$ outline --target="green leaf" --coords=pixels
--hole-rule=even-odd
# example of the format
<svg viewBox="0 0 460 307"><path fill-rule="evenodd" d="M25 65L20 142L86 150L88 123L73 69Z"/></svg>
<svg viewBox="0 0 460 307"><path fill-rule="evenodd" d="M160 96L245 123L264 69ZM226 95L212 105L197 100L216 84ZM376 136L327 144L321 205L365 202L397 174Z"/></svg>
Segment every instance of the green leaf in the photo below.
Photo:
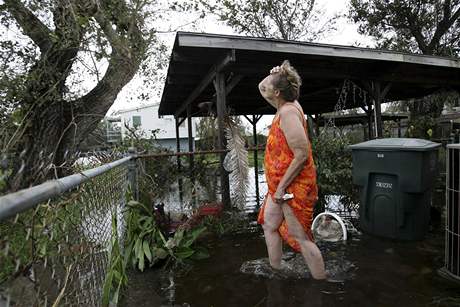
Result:
<svg viewBox="0 0 460 307"><path fill-rule="evenodd" d="M168 256L168 252L162 248L155 247L154 246L153 251L156 257L160 259L164 259Z"/></svg>
<svg viewBox="0 0 460 307"><path fill-rule="evenodd" d="M117 271L112 272L114 273L115 280L119 282L122 281L122 277L120 273Z"/></svg>
<svg viewBox="0 0 460 307"><path fill-rule="evenodd" d="M187 238L187 239L184 244L185 247L189 247L190 246L194 243L201 233L203 233L206 229L206 227L199 227L201 228L197 228L192 231Z"/></svg>
<svg viewBox="0 0 460 307"><path fill-rule="evenodd" d="M106 277L103 288L102 301L102 305L104 306L108 306L110 302L110 295L112 286L113 276L113 275L111 271L109 271Z"/></svg>
<svg viewBox="0 0 460 307"><path fill-rule="evenodd" d="M143 244L143 250L145 255L150 262L152 261L152 256L149 245L148 241L144 241Z"/></svg>
<svg viewBox="0 0 460 307"><path fill-rule="evenodd" d="M143 253L142 242L140 238L137 238L135 246L135 253L136 257L139 257L141 254L143 257Z"/></svg>
<svg viewBox="0 0 460 307"><path fill-rule="evenodd" d="M176 257L180 259L185 259L190 257L196 252L192 249L188 248L184 248L176 252L175 253Z"/></svg>
<svg viewBox="0 0 460 307"><path fill-rule="evenodd" d="M184 231L185 230L181 229L175 232L177 233L174 234L174 238L175 246L179 246L184 236Z"/></svg>
<svg viewBox="0 0 460 307"><path fill-rule="evenodd" d="M138 267L141 272L143 271L145 267L144 257L142 254L142 257L139 257Z"/></svg>

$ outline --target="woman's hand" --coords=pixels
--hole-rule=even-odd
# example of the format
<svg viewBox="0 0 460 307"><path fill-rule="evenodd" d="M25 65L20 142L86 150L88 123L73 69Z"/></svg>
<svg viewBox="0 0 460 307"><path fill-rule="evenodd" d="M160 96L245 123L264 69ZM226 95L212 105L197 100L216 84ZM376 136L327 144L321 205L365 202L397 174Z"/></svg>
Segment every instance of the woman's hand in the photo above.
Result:
<svg viewBox="0 0 460 307"><path fill-rule="evenodd" d="M283 189L278 188L273 195L272 198L274 202L280 205L286 201L283 198L283 197L285 194L285 190Z"/></svg>
<svg viewBox="0 0 460 307"><path fill-rule="evenodd" d="M280 72L281 68L280 66L275 66L277 67L273 67L270 71L270 74L274 74Z"/></svg>

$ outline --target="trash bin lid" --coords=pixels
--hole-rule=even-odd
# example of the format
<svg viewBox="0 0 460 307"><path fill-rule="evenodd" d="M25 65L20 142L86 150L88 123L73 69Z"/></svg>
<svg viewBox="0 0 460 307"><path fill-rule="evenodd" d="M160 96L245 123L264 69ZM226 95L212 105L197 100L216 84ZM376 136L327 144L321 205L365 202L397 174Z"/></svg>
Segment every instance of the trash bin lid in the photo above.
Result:
<svg viewBox="0 0 460 307"><path fill-rule="evenodd" d="M412 138L384 138L382 139L376 139L352 145L348 147L353 150L357 149L380 150L390 150L413 151L429 151L435 149L442 145L428 140Z"/></svg>

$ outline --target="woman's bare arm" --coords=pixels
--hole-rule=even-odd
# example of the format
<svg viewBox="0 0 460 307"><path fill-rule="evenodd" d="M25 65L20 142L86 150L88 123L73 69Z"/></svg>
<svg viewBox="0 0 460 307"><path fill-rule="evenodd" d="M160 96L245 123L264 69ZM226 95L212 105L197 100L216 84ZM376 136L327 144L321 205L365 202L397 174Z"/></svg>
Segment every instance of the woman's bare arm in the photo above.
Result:
<svg viewBox="0 0 460 307"><path fill-rule="evenodd" d="M283 132L289 147L294 154L294 158L281 179L273 198L275 202L279 203L283 202L282 198L286 189L302 170L308 158L308 141L305 132L301 116L296 108L292 106L286 106L280 110L280 126Z"/></svg>

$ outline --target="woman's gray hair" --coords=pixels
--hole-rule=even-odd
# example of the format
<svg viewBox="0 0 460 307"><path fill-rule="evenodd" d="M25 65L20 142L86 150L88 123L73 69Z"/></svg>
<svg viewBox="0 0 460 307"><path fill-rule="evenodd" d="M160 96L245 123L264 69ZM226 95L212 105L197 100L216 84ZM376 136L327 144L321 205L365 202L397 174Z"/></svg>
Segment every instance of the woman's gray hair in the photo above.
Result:
<svg viewBox="0 0 460 307"><path fill-rule="evenodd" d="M293 101L298 99L300 92L300 88L302 81L296 69L292 66L288 60L285 60L281 65L279 71L272 74L273 76L273 85L275 89L279 90L282 97L284 99L287 101Z"/></svg>

